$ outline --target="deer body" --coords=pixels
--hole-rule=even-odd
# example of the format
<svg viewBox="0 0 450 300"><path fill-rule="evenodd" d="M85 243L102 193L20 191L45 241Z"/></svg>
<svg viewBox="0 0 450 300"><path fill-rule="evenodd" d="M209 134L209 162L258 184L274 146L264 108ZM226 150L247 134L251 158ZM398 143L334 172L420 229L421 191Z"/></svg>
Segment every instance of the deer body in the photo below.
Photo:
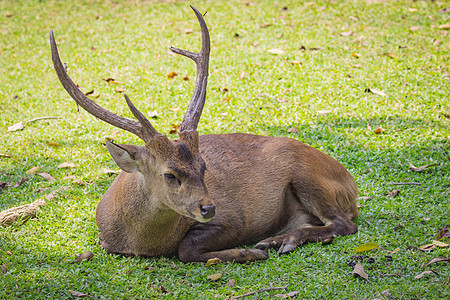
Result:
<svg viewBox="0 0 450 300"><path fill-rule="evenodd" d="M313 148L293 139L281 137L266 137L240 133L198 136L197 127L205 101L209 62L210 42L208 29L201 13L192 7L200 24L202 35L202 48L199 54L171 47L171 51L192 59L197 65L197 78L192 98L181 124L180 139L172 141L155 130L151 124L125 94L126 103L137 121L121 117L99 106L84 94L69 77L60 59L52 31L50 35L52 58L56 72L63 86L72 98L89 113L112 125L135 134L144 141L145 146L123 145L106 142L107 149L122 171L103 196L97 207L96 216L102 246L110 253L148 257L178 255L183 262L200 261L216 258L227 261L243 262L268 258L268 248L275 248L280 253L288 253L304 243L313 242L329 243L335 236L352 234L357 231L356 225L350 220L357 216L356 198L358 191L354 179L345 168L334 159ZM237 245L257 243L252 249L234 249Z"/></svg>

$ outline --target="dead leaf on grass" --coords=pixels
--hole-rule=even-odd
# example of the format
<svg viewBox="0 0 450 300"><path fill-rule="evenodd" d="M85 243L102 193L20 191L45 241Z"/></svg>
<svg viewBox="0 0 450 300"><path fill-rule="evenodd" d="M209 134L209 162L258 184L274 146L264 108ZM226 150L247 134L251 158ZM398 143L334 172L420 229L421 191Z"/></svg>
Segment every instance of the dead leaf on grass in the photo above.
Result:
<svg viewBox="0 0 450 300"><path fill-rule="evenodd" d="M107 83L118 84L122 84L122 82L119 82L117 81L113 78L106 78L102 80L106 81Z"/></svg>
<svg viewBox="0 0 450 300"><path fill-rule="evenodd" d="M69 163L65 162L57 166L57 168L74 168L77 166L73 163Z"/></svg>
<svg viewBox="0 0 450 300"><path fill-rule="evenodd" d="M364 267L360 264L362 263L356 263L352 272L352 273L355 277L357 276L361 277L367 281L368 281L368 274L364 271Z"/></svg>
<svg viewBox="0 0 450 300"><path fill-rule="evenodd" d="M17 188L19 187L24 183L29 180L27 177L23 177L22 179L13 186L13 188Z"/></svg>
<svg viewBox="0 0 450 300"><path fill-rule="evenodd" d="M176 124L172 124L171 126L172 128L169 132L170 134L174 134L178 132L180 130L181 126Z"/></svg>
<svg viewBox="0 0 450 300"><path fill-rule="evenodd" d="M230 279L228 282L228 287L235 287L235 279Z"/></svg>
<svg viewBox="0 0 450 300"><path fill-rule="evenodd" d="M398 59L399 59L395 54L391 53L385 53L382 55L387 56L391 58Z"/></svg>
<svg viewBox="0 0 450 300"><path fill-rule="evenodd" d="M343 36L350 36L355 34L351 31L347 31L345 32L341 32L340 35Z"/></svg>
<svg viewBox="0 0 450 300"><path fill-rule="evenodd" d="M150 111L152 112L148 112L148 114L147 114L149 118L155 118L155 119L159 117L159 113L156 111Z"/></svg>
<svg viewBox="0 0 450 300"><path fill-rule="evenodd" d="M384 132L385 130L385 128L384 130L381 126L377 128L374 132L376 134L380 134Z"/></svg>
<svg viewBox="0 0 450 300"><path fill-rule="evenodd" d="M207 276L207 279L213 281L217 281L222 277L222 273L217 273Z"/></svg>
<svg viewBox="0 0 450 300"><path fill-rule="evenodd" d="M19 123L14 124L8 127L7 132L12 132L16 131L21 130L25 127L24 126L23 122L19 122Z"/></svg>
<svg viewBox="0 0 450 300"><path fill-rule="evenodd" d="M450 30L450 24L443 24L438 27L439 29Z"/></svg>
<svg viewBox="0 0 450 300"><path fill-rule="evenodd" d="M373 88L367 88L366 87L365 92L369 92L374 94L382 96L386 96L386 93L383 91Z"/></svg>
<svg viewBox="0 0 450 300"><path fill-rule="evenodd" d="M120 171L113 170L108 168L102 168L102 172L106 174L118 174Z"/></svg>
<svg viewBox="0 0 450 300"><path fill-rule="evenodd" d="M436 238L438 240L445 238L450 237L450 232L447 227L446 225L445 227L444 227L440 229L439 230L437 235Z"/></svg>
<svg viewBox="0 0 450 300"><path fill-rule="evenodd" d="M429 262L426 264L424 265L426 266L436 263L444 261L445 262L450 262L450 258L442 257L438 257L434 258Z"/></svg>
<svg viewBox="0 0 450 300"><path fill-rule="evenodd" d="M290 127L287 131L291 133L299 133L298 129L294 127Z"/></svg>
<svg viewBox="0 0 450 300"><path fill-rule="evenodd" d="M430 164L431 165L426 165L418 167L415 167L411 162L408 170L408 171L421 172L425 169L430 167L439 165L438 163Z"/></svg>
<svg viewBox="0 0 450 300"><path fill-rule="evenodd" d="M208 260L205 264L206 267L217 264L222 261L218 258L212 258Z"/></svg>
<svg viewBox="0 0 450 300"><path fill-rule="evenodd" d="M418 248L420 249L420 250L424 252L429 252L433 251L436 247L436 245L434 244L426 244L428 245L424 245Z"/></svg>
<svg viewBox="0 0 450 300"><path fill-rule="evenodd" d="M87 297L90 295L83 293L79 292L70 290L68 290L69 294L70 294L75 297Z"/></svg>
<svg viewBox="0 0 450 300"><path fill-rule="evenodd" d="M268 52L275 55L282 55L286 52L285 51L281 49L276 48L274 49L270 49L266 51Z"/></svg>
<svg viewBox="0 0 450 300"><path fill-rule="evenodd" d="M172 71L173 72L170 72L167 76L168 79L172 79L178 75L177 73Z"/></svg>
<svg viewBox="0 0 450 300"><path fill-rule="evenodd" d="M0 157L7 158L13 157L11 155L7 154L0 153Z"/></svg>
<svg viewBox="0 0 450 300"><path fill-rule="evenodd" d="M422 27L418 26L411 26L409 29L409 30L414 31L416 31L420 29Z"/></svg>
<svg viewBox="0 0 450 300"><path fill-rule="evenodd" d="M361 55L356 52L352 52L352 56L356 58L359 58Z"/></svg>
<svg viewBox="0 0 450 300"><path fill-rule="evenodd" d="M2 265L0 268L2 273L5 274L7 273L7 271L6 267Z"/></svg>
<svg viewBox="0 0 450 300"><path fill-rule="evenodd" d="M280 294L276 294L272 297L284 299L292 298L296 298L296 297L299 293L298 291L295 291L291 292L282 294L278 293Z"/></svg>
<svg viewBox="0 0 450 300"><path fill-rule="evenodd" d="M315 112L322 115L326 115L332 112L332 110L319 110Z"/></svg>
<svg viewBox="0 0 450 300"><path fill-rule="evenodd" d="M389 193L389 196L392 197L396 197L400 192L401 191L395 189Z"/></svg>
<svg viewBox="0 0 450 300"><path fill-rule="evenodd" d="M373 199L372 197L366 196L361 196L363 197L358 197L357 200L361 200L365 201Z"/></svg>
<svg viewBox="0 0 450 300"><path fill-rule="evenodd" d="M127 90L123 88L117 88L115 91L119 93L125 92Z"/></svg>
<svg viewBox="0 0 450 300"><path fill-rule="evenodd" d="M445 248L449 246L449 244L436 240L433 240L432 243L438 247L441 248Z"/></svg>
<svg viewBox="0 0 450 300"><path fill-rule="evenodd" d="M45 172L41 172L43 173L38 173L38 175L39 175L48 181L53 181L56 179L49 174Z"/></svg>
<svg viewBox="0 0 450 300"><path fill-rule="evenodd" d="M61 144L57 142L48 142L47 144L52 147L57 148L61 147Z"/></svg>
<svg viewBox="0 0 450 300"><path fill-rule="evenodd" d="M78 263L84 260L88 261L92 259L94 255L92 252L88 251L77 256L74 261L73 260L70 264Z"/></svg>
<svg viewBox="0 0 450 300"><path fill-rule="evenodd" d="M430 270L426 270L428 271L425 271L415 276L414 279L420 279L424 276L429 274L436 273Z"/></svg>
<svg viewBox="0 0 450 300"><path fill-rule="evenodd" d="M25 174L35 174L39 169L39 167L32 167L32 168L26 171Z"/></svg>
<svg viewBox="0 0 450 300"><path fill-rule="evenodd" d="M379 248L377 244L372 242L369 242L358 246L355 250L355 253L367 251Z"/></svg>
<svg viewBox="0 0 450 300"><path fill-rule="evenodd" d="M173 112L177 112L181 111L181 108L179 107L172 107L174 108L169 108L169 110L171 110Z"/></svg>

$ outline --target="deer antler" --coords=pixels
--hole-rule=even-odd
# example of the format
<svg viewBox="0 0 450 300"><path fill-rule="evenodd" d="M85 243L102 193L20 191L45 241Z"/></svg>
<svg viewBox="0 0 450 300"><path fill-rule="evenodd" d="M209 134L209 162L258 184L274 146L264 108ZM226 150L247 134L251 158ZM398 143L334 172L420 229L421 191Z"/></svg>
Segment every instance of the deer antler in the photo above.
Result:
<svg viewBox="0 0 450 300"><path fill-rule="evenodd" d="M187 109L181 125L181 131L196 131L204 105L206 97L206 92L208 72L210 48L210 38L208 29L201 13L192 6L190 6L196 15L200 25L202 36L202 47L200 53L194 53L186 50L170 47L170 50L176 53L187 57L193 60L197 66L196 84L191 101Z"/></svg>
<svg viewBox="0 0 450 300"><path fill-rule="evenodd" d="M140 137L144 142L148 143L155 135L160 135L142 113L138 111L125 94L125 97L128 105L131 111L138 120L138 122L119 116L101 107L83 93L70 78L65 70L60 58L52 30L50 32L50 41L53 65L61 83L70 96L75 100L77 104L84 108L88 112L94 116L114 126L128 131Z"/></svg>

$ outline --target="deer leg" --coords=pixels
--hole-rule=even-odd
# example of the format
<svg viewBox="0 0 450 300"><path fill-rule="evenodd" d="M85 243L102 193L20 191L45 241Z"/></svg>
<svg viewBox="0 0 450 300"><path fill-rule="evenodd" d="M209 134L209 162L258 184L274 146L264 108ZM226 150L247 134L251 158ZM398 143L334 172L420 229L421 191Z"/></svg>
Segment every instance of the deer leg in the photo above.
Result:
<svg viewBox="0 0 450 300"><path fill-rule="evenodd" d="M239 232L234 233L231 228L224 229L216 226L203 226L206 224L199 224L192 229L191 229L181 242L178 249L178 255L181 261L186 262L205 262L213 258L218 258L223 261L233 261L239 263L244 263L248 261L260 260L268 258L267 250L255 249L232 249L218 250L227 247L237 246L239 237Z"/></svg>

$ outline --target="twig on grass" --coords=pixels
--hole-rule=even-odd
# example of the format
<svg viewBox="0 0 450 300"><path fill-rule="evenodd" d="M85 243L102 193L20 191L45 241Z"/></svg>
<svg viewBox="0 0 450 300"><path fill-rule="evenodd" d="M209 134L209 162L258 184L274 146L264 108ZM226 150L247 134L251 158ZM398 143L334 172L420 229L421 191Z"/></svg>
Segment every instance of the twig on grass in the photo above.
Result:
<svg viewBox="0 0 450 300"><path fill-rule="evenodd" d="M63 117L57 116L42 116L44 117L39 117L25 121L25 125L30 123L33 122L40 120L49 119L59 119Z"/></svg>
<svg viewBox="0 0 450 300"><path fill-rule="evenodd" d="M271 287L263 289L258 290L241 295L229 298L226 300L232 300L249 296L253 295L257 293L269 291L274 290L287 290L287 289L289 285L287 285L283 287Z"/></svg>
<svg viewBox="0 0 450 300"><path fill-rule="evenodd" d="M424 183L414 182L394 182L390 183L387 183L387 185L421 185Z"/></svg>

